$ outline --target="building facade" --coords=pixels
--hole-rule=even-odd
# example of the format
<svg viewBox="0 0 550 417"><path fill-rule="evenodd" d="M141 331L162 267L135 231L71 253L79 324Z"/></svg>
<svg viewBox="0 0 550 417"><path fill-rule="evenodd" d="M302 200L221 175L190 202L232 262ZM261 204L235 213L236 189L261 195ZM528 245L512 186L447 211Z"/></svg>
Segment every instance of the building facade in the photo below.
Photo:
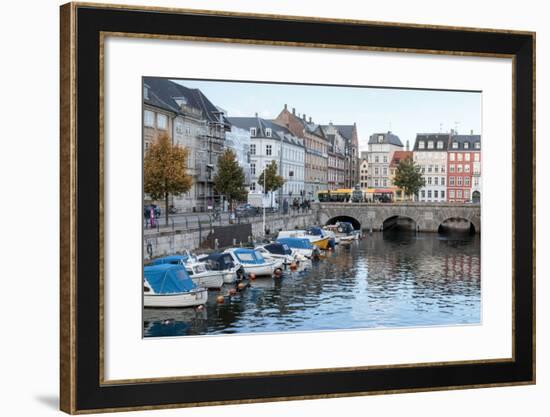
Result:
<svg viewBox="0 0 550 417"><path fill-rule="evenodd" d="M349 178L346 178L347 158L347 146L346 141L333 124L322 126L322 128L328 143L328 162L327 167L328 189L333 190L345 188Z"/></svg>
<svg viewBox="0 0 550 417"><path fill-rule="evenodd" d="M385 133L376 133L371 135L369 139L367 156L368 172L367 180L369 188L385 188L391 185L390 173L389 166L392 158L395 151L399 151L403 149L403 145L399 137L391 132Z"/></svg>
<svg viewBox="0 0 550 417"><path fill-rule="evenodd" d="M240 167L242 167L245 178L245 185L249 188L251 182L250 161L250 149L251 141L250 130L241 128L232 124L230 132L226 132L225 143L226 149L231 149L235 154Z"/></svg>
<svg viewBox="0 0 550 417"><path fill-rule="evenodd" d="M305 169L304 186L304 193L303 198L310 200L316 199L318 191L328 189L328 148L329 144L321 127L313 122L312 120L306 121L306 115L298 116L294 108L290 112L286 105L273 122L285 128L297 137L303 139L305 150L304 165Z"/></svg>
<svg viewBox="0 0 550 417"><path fill-rule="evenodd" d="M401 162L409 159L413 160L413 152L407 150L403 151L395 151L391 160L389 168L390 172L390 187L397 188L395 192L395 201L404 201L410 198L412 196L406 196L402 190L397 187L394 183L394 178L398 167Z"/></svg>
<svg viewBox="0 0 550 417"><path fill-rule="evenodd" d="M367 157L361 159L359 167L359 182L361 189L367 189L368 187L368 162Z"/></svg>
<svg viewBox="0 0 550 417"><path fill-rule="evenodd" d="M221 198L215 191L213 187L213 179L217 171L217 160L224 150L225 134L232 128L223 113L198 89L191 89L171 80L153 77L145 77L143 86L144 110L143 146L145 153L153 141L162 133L166 133L173 143L185 147L188 151L187 171L192 177L192 187L186 194L171 197L170 204L180 211L204 211L212 208L221 202Z"/></svg>
<svg viewBox="0 0 550 417"><path fill-rule="evenodd" d="M255 117L230 117L229 120L232 126L248 131L250 136L250 146L249 150L250 160L250 182L249 189L251 193L263 193L263 188L259 178L266 166L275 161L277 165L279 174L284 178L284 186L275 193L278 204L282 203L285 199L290 202L293 198L301 198L305 192L305 169L304 165L305 157L304 140L293 134L287 129L269 120L261 118L256 115Z"/></svg>
<svg viewBox="0 0 550 417"><path fill-rule="evenodd" d="M450 135L447 133L417 134L414 149L414 160L423 176L426 185L420 189L416 197L417 201L426 202L442 202L447 201L447 152Z"/></svg>
<svg viewBox="0 0 550 417"><path fill-rule="evenodd" d="M448 158L447 162L448 166L448 181L447 190L449 202L479 202L481 197L481 139L480 135L464 135L452 134L449 141Z"/></svg>

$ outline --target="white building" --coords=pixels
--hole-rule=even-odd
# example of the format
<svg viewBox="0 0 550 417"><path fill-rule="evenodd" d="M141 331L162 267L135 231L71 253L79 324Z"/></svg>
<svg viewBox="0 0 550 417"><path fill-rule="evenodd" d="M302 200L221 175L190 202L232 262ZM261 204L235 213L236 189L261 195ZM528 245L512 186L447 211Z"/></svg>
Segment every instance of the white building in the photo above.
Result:
<svg viewBox="0 0 550 417"><path fill-rule="evenodd" d="M303 139L295 136L287 129L268 120L257 117L230 117L229 120L232 125L248 131L250 135L250 184L249 188L251 193L263 192L262 185L257 182L266 166L273 161L277 163L279 174L284 178L284 185L276 194L280 203L286 199L291 203L291 199L304 197L305 152Z"/></svg>
<svg viewBox="0 0 550 417"><path fill-rule="evenodd" d="M391 132L385 133L375 133L370 136L368 144L367 160L368 168L367 180L369 188L382 188L389 187L391 183L389 166L395 151L403 149L403 145L399 137Z"/></svg>
<svg viewBox="0 0 550 417"><path fill-rule="evenodd" d="M425 181L425 186L419 190L417 201L428 202L443 202L447 200L446 192L447 164L447 151L449 142L450 134L438 133L432 134L417 134L413 152L413 160L418 166L422 174Z"/></svg>

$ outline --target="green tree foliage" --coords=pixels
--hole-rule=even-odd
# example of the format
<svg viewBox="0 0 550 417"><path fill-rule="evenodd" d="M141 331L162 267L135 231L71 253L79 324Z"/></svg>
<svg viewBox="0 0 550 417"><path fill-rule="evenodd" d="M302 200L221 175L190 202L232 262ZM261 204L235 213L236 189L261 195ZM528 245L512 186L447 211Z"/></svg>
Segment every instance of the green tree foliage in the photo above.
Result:
<svg viewBox="0 0 550 417"><path fill-rule="evenodd" d="M166 224L168 224L168 211L169 195L177 196L188 191L192 185L192 178L187 172L187 165L188 151L183 147L172 144L167 134L163 134L156 139L147 150L144 157L144 192L148 194L154 200L165 200L165 216Z"/></svg>
<svg viewBox="0 0 550 417"><path fill-rule="evenodd" d="M214 187L217 192L224 195L229 202L231 210L233 207L233 201L235 200L240 201L245 200L247 193L245 186L245 178L243 170L239 165L236 159L236 155L231 149L227 149L220 157L218 160L218 171L214 179Z"/></svg>
<svg viewBox="0 0 550 417"><path fill-rule="evenodd" d="M265 193L278 190L283 186L284 180L282 176L278 175L278 167L276 161L273 160L264 170L261 174L258 180L258 184L262 187ZM265 177L265 185L264 182L264 175Z"/></svg>
<svg viewBox="0 0 550 417"><path fill-rule="evenodd" d="M402 189L405 195L410 197L415 194L425 185L425 181L421 174L418 166L414 163L413 159L409 157L401 161L398 166L393 181L394 185Z"/></svg>

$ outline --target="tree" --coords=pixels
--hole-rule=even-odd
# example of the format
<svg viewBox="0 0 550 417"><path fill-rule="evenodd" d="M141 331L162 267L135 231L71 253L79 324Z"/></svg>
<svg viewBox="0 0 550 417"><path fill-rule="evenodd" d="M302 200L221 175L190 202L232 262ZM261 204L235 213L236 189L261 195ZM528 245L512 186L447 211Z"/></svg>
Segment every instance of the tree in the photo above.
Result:
<svg viewBox="0 0 550 417"><path fill-rule="evenodd" d="M152 143L145 153L144 162L144 192L150 195L153 200L165 200L165 216L166 224L168 224L169 195L180 195L188 191L192 185L192 178L187 172L187 166L188 150L178 145L172 144L167 134L162 134Z"/></svg>
<svg viewBox="0 0 550 417"><path fill-rule="evenodd" d="M398 164L393 181L394 185L402 189L406 196L411 196L415 194L425 185L425 181L417 165L414 162L410 157L403 160Z"/></svg>
<svg viewBox="0 0 550 417"><path fill-rule="evenodd" d="M258 180L258 184L263 188L264 193L268 193L279 189L284 185L284 180L282 176L278 175L278 167L276 161L273 160L263 171L260 176ZM264 181L264 176L265 178L265 184Z"/></svg>
<svg viewBox="0 0 550 417"><path fill-rule="evenodd" d="M214 183L214 189L219 193L224 195L227 200L229 200L230 208L231 210L233 207L233 200L241 201L245 199L247 194L245 187L245 178L243 170L239 165L236 159L236 155L231 149L227 149L220 157L218 160L218 171L213 181Z"/></svg>

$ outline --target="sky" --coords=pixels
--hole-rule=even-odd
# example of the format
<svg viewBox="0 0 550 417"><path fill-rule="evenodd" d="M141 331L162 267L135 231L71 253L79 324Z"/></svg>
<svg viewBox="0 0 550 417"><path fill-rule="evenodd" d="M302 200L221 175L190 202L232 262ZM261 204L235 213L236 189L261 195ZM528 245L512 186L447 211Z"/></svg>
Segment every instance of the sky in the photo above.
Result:
<svg viewBox="0 0 550 417"><path fill-rule="evenodd" d="M274 119L287 104L291 112L293 107L300 116L305 113L308 120L311 115L313 123L324 124L350 124L357 123L360 151L367 150L368 139L371 134L390 131L399 136L404 146L408 139L412 150L417 133L428 133L449 132L452 128L463 134L481 134L481 92L446 91L333 86L278 84L214 81L173 80L187 87L200 89L215 105L224 109L229 117L252 116L256 113L263 118Z"/></svg>

